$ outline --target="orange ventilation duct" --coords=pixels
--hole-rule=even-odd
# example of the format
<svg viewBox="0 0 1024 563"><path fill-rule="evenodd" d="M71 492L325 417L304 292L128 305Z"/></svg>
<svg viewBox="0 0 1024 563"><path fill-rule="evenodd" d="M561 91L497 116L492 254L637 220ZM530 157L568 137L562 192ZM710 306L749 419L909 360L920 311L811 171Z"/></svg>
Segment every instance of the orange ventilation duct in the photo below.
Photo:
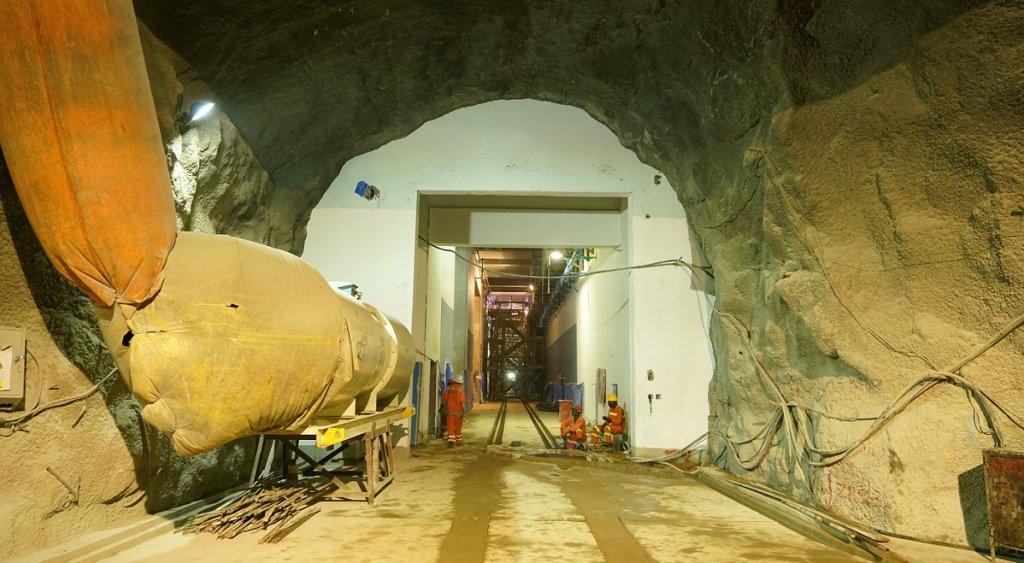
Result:
<svg viewBox="0 0 1024 563"><path fill-rule="evenodd" d="M160 290L163 266L175 241L175 218L167 169L132 4L129 0L0 1L0 144L28 219L47 254L60 273L87 294L97 305L140 304Z"/></svg>

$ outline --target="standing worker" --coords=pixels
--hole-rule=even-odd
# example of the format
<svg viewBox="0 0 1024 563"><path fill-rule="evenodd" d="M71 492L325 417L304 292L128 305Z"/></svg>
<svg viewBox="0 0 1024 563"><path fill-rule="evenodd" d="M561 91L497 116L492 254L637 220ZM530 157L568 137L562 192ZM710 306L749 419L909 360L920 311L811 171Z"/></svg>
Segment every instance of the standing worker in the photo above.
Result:
<svg viewBox="0 0 1024 563"><path fill-rule="evenodd" d="M607 398L609 410L608 414L603 417L604 422L599 429L599 434L603 435L606 444L610 443L614 444L615 451L622 451L623 447L623 441L626 430L627 420L626 411L618 403L616 394L612 393Z"/></svg>
<svg viewBox="0 0 1024 563"><path fill-rule="evenodd" d="M461 379L462 375L456 375L445 391L443 397L443 402L446 408L447 446L451 447L454 445L461 445L463 440L462 435L462 427L466 398Z"/></svg>
<svg viewBox="0 0 1024 563"><path fill-rule="evenodd" d="M582 415L583 409L581 405L574 405L569 416L561 423L561 434L566 449L576 449L585 443L586 435L586 420Z"/></svg>

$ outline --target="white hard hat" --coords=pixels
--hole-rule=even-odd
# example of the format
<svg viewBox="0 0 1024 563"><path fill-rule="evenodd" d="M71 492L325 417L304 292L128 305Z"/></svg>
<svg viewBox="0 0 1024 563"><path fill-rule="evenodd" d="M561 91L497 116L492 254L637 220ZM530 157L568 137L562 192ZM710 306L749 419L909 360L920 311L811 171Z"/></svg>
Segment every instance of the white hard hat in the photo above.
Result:
<svg viewBox="0 0 1024 563"><path fill-rule="evenodd" d="M461 384L462 383L464 382L464 378L462 374L455 374L453 377L453 381Z"/></svg>

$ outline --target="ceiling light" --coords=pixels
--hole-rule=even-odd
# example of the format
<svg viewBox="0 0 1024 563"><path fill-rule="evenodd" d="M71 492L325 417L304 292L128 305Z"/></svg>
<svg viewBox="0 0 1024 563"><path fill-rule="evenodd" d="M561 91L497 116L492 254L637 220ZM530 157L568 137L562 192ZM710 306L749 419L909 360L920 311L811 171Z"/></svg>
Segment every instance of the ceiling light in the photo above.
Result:
<svg viewBox="0 0 1024 563"><path fill-rule="evenodd" d="M555 250L550 252L549 256L551 260L556 261L560 261L565 259L564 255L561 251L557 250Z"/></svg>
<svg viewBox="0 0 1024 563"><path fill-rule="evenodd" d="M510 371L506 373L506 378L510 381L515 381L515 380L517 376L516 372L512 371Z"/></svg>
<svg viewBox="0 0 1024 563"><path fill-rule="evenodd" d="M191 104L189 111L189 122L192 123L207 116L215 108L215 102L201 101Z"/></svg>

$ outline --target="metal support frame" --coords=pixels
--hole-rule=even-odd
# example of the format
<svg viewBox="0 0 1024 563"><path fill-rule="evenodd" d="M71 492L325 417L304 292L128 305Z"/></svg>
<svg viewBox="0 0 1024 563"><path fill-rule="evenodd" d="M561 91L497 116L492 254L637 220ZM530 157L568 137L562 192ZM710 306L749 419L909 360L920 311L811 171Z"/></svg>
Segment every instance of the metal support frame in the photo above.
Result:
<svg viewBox="0 0 1024 563"><path fill-rule="evenodd" d="M261 434L250 478L250 485L254 484L260 473L266 441L270 440L280 444L280 474L282 479L293 480L303 476L327 476L338 488L325 498L329 500L365 500L372 505L380 493L395 480L396 470L391 427L393 423L402 418L408 418L415 411L410 406L376 413L338 419L333 421L323 420L299 432L292 433L280 432ZM362 468L328 469L325 465L358 441L362 441L364 454ZM322 448L337 446L325 455L315 459L297 446L303 440L316 442L317 446ZM299 467L298 460L305 462L305 467Z"/></svg>
<svg viewBox="0 0 1024 563"><path fill-rule="evenodd" d="M494 309L487 312L487 343L489 352L486 361L486 366L492 398L496 400L505 386L505 372L515 371L525 378L532 376L533 370L533 346L528 345L530 340L527 336L527 317L510 310Z"/></svg>
<svg viewBox="0 0 1024 563"><path fill-rule="evenodd" d="M567 260L562 275L547 300L544 311L537 324L538 328L544 328L564 301L569 291L575 288L575 285L578 278L578 274L582 269L580 265L583 261L584 257L583 249L575 249Z"/></svg>

